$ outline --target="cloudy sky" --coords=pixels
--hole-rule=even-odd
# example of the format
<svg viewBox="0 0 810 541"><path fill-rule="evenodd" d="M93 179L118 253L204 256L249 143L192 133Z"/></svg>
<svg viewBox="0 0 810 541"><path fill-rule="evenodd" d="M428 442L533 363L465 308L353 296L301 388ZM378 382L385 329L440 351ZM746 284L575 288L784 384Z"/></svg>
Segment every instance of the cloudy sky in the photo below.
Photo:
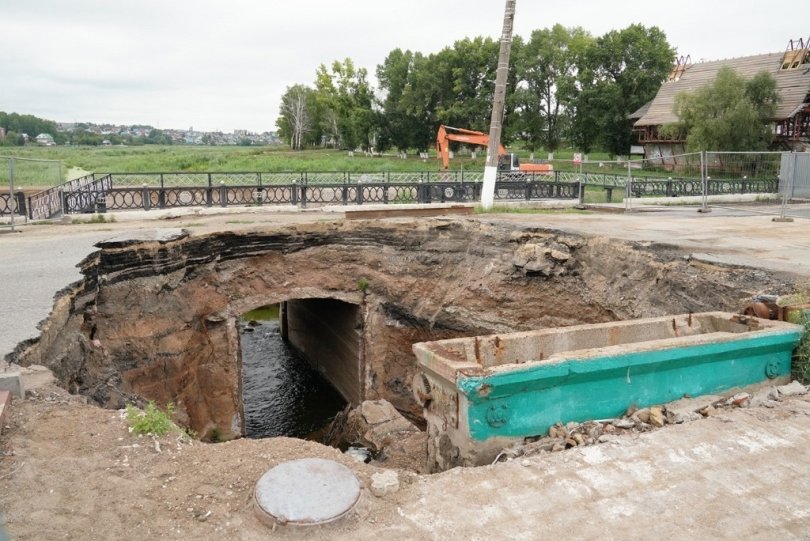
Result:
<svg viewBox="0 0 810 541"><path fill-rule="evenodd" d="M372 74L390 50L399 47L431 53L467 36L500 36L504 3L500 0L413 0L407 1L253 0L0 0L0 110L33 114L62 122L85 121L125 124L142 123L160 127L231 131L238 128L254 131L274 130L281 95L288 85L312 82L317 65L349 57ZM715 59L783 50L789 38L809 37L807 19L799 14L788 18L779 3L760 0L714 1L681 0L677 2L575 0L568 2L518 0L514 32L527 38L532 30L560 23L566 26L579 25L597 35L635 23L661 27L680 54L691 54L693 59Z"/></svg>

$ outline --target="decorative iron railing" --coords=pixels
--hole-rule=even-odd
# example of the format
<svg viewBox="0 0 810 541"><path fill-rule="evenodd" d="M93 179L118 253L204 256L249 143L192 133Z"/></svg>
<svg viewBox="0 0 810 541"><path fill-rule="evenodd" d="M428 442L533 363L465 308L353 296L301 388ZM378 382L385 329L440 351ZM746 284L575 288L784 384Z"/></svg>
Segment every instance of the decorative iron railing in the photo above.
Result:
<svg viewBox="0 0 810 541"><path fill-rule="evenodd" d="M442 171L438 172L391 172L369 173L330 172L278 173L248 172L198 172L112 173L104 175L89 175L33 195L22 205L31 219L46 219L57 215L116 210L144 210L200 206L276 205L344 205L455 202L480 201L483 177L482 172ZM558 172L552 174L500 173L496 182L495 201L555 199L584 199L585 186L603 186L611 198L613 189L627 190L628 177L614 174ZM634 197L702 195L703 187L701 179L648 177L631 177L630 191ZM778 180L745 178L733 180L708 180L707 187L708 194L751 193L776 193ZM0 198L0 214L4 205Z"/></svg>

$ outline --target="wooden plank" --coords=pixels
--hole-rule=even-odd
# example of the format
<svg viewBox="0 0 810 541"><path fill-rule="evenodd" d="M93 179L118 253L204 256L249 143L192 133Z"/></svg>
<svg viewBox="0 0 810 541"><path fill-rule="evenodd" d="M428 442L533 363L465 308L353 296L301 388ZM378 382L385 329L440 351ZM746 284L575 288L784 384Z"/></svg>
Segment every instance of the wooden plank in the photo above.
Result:
<svg viewBox="0 0 810 541"><path fill-rule="evenodd" d="M455 205L450 207L400 209L392 208L368 210L349 210L345 211L345 218L349 220L368 219L375 219L401 217L431 217L449 215L472 215L474 212L474 207L470 205Z"/></svg>

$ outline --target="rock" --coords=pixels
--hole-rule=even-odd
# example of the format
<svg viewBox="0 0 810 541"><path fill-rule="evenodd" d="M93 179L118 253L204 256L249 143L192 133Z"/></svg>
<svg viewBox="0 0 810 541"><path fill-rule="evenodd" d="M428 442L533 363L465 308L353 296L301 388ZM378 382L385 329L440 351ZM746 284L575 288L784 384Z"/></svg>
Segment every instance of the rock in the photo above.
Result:
<svg viewBox="0 0 810 541"><path fill-rule="evenodd" d="M803 395L807 393L807 388L798 381L794 381L787 385L777 387L780 396L798 396Z"/></svg>
<svg viewBox="0 0 810 541"><path fill-rule="evenodd" d="M670 403L666 405L667 415L667 422L677 424L699 420L702 416L697 411L701 410L723 399L721 397L713 395L705 395L694 398L686 398Z"/></svg>
<svg viewBox="0 0 810 541"><path fill-rule="evenodd" d="M649 423L650 415L650 411L648 408L644 408L637 411L633 414L633 418L638 421L642 423Z"/></svg>
<svg viewBox="0 0 810 541"><path fill-rule="evenodd" d="M656 406L649 409L649 420L650 424L656 427L663 427L665 423L665 419L663 410L661 406Z"/></svg>
<svg viewBox="0 0 810 541"><path fill-rule="evenodd" d="M571 257L571 255L569 247L562 244L556 243L552 243L547 253L553 260L560 262L567 262Z"/></svg>
<svg viewBox="0 0 810 541"><path fill-rule="evenodd" d="M407 434L420 432L415 426L406 419L386 400L378 400L376 401L365 401L349 413L344 439L350 443L369 448L374 453L378 453L395 440L403 437Z"/></svg>
<svg viewBox="0 0 810 541"><path fill-rule="evenodd" d="M779 399L779 392L776 386L761 389L752 395L751 399L750 406L755 407L764 405L767 402L771 402Z"/></svg>
<svg viewBox="0 0 810 541"><path fill-rule="evenodd" d="M549 437L554 438L564 438L567 436L567 432L563 426L557 425L553 425L549 430Z"/></svg>
<svg viewBox="0 0 810 541"><path fill-rule="evenodd" d="M736 407L749 407L751 400L751 395L747 393L739 393L735 395L728 401L729 405Z"/></svg>
<svg viewBox="0 0 810 541"><path fill-rule="evenodd" d="M704 417L712 417L717 415L719 410L710 404L698 412Z"/></svg>
<svg viewBox="0 0 810 541"><path fill-rule="evenodd" d="M630 419L624 418L616 419L612 424L614 427L622 429L630 429L635 427L635 422Z"/></svg>
<svg viewBox="0 0 810 541"><path fill-rule="evenodd" d="M552 452L559 452L565 450L566 446L562 443L558 442L553 445L551 449Z"/></svg>
<svg viewBox="0 0 810 541"><path fill-rule="evenodd" d="M372 494L377 497L381 497L398 491L400 487L398 473L393 470L386 470L386 471L374 473L371 477L371 483L370 487Z"/></svg>
<svg viewBox="0 0 810 541"><path fill-rule="evenodd" d="M581 446L585 443L585 439L582 434L578 433L576 433L572 435L572 437L578 446Z"/></svg>
<svg viewBox="0 0 810 541"><path fill-rule="evenodd" d="M554 271L554 262L546 258L546 248L533 244L527 244L518 247L513 256L512 263L515 267L523 269L524 273L531 274L539 274L545 276L551 276Z"/></svg>

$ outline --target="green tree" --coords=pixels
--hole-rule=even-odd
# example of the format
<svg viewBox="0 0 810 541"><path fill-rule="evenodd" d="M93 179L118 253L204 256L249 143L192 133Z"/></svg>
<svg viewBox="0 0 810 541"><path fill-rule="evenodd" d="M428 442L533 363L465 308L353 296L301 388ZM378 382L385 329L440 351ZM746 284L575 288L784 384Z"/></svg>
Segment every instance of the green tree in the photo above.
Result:
<svg viewBox="0 0 810 541"><path fill-rule="evenodd" d="M723 67L718 73L713 83L692 93L682 93L676 96L674 111L679 116L679 122L664 127L666 132L686 139L689 151L739 151L766 150L774 140L771 125L779 100L776 82L770 74L763 71L748 81L742 78L731 67Z"/></svg>
<svg viewBox="0 0 810 541"><path fill-rule="evenodd" d="M377 145L382 149L392 146L404 151L410 148L418 148L422 149L423 141L424 122L422 116L414 108L410 107L406 95L412 91L412 84L414 73L423 57L408 50L396 49L390 52L382 64L378 66L376 72L380 87L381 96L381 110L380 132Z"/></svg>
<svg viewBox="0 0 810 541"><path fill-rule="evenodd" d="M576 95L576 82L577 66L594 39L580 27L568 29L558 24L550 29L535 30L527 44L515 52L518 87L515 91L514 99L520 112L520 137L531 151L541 147L553 152L561 145L568 117L567 113Z"/></svg>
<svg viewBox="0 0 810 541"><path fill-rule="evenodd" d="M619 31L612 31L596 39L582 57L577 72L577 96L572 109L575 115L572 125L574 140L587 152L594 144L598 144L614 155L628 153L632 142L632 126L627 116L653 98L670 71L675 51L669 44L663 31L656 27L647 28L638 23Z"/></svg>
<svg viewBox="0 0 810 541"><path fill-rule="evenodd" d="M375 133L377 116L373 109L373 92L367 80L367 71L363 68L356 68L350 58L346 58L343 62L335 61L329 71L323 63L316 72L315 93L320 127L332 144L351 149L359 147L367 149L372 146Z"/></svg>
<svg viewBox="0 0 810 541"><path fill-rule="evenodd" d="M280 109L280 115L276 122L279 132L279 136L287 142L293 150L300 150L311 144L319 142L320 134L317 128L317 106L315 92L312 88L301 84L288 87L282 98Z"/></svg>
<svg viewBox="0 0 810 541"><path fill-rule="evenodd" d="M0 127L4 128L6 132L13 132L18 135L13 138L7 136L4 142L7 145L12 144L20 146L24 144L24 139L21 134L27 134L32 142L35 137L41 133L46 133L52 135L57 143L63 142L64 138L57 132L57 124L53 121L40 118L32 115L13 113L7 113L0 111Z"/></svg>

